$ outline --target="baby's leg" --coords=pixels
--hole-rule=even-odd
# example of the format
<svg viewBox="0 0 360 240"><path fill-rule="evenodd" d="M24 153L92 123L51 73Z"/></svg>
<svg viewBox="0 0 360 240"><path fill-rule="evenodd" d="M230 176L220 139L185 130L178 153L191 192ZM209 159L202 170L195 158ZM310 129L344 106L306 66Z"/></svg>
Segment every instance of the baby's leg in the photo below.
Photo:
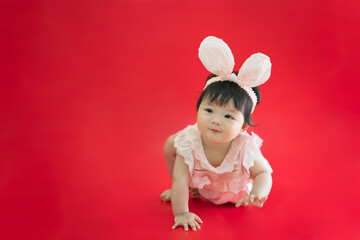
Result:
<svg viewBox="0 0 360 240"><path fill-rule="evenodd" d="M164 152L167 168L170 176L172 179L174 164L175 164L176 154L176 149L174 146L174 141L175 135L171 135L166 141L164 148Z"/></svg>
<svg viewBox="0 0 360 240"><path fill-rule="evenodd" d="M171 135L167 140L164 147L164 152L167 168L170 176L172 179L174 164L175 164L176 154L176 149L174 146L174 141L175 135ZM171 189L166 189L161 195L161 200L166 201L170 201L171 199Z"/></svg>

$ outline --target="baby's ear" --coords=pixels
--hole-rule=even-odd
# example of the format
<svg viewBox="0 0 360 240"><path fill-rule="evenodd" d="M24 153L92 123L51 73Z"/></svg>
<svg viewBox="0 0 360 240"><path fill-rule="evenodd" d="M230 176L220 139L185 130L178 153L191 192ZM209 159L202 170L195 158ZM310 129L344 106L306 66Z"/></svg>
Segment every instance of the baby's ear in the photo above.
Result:
<svg viewBox="0 0 360 240"><path fill-rule="evenodd" d="M242 127L242 132L245 132L249 127L249 125L245 123L244 123Z"/></svg>
<svg viewBox="0 0 360 240"><path fill-rule="evenodd" d="M242 133L246 132L247 128L248 130L249 125L245 123L244 123L240 131L239 130L239 135L244 134Z"/></svg>

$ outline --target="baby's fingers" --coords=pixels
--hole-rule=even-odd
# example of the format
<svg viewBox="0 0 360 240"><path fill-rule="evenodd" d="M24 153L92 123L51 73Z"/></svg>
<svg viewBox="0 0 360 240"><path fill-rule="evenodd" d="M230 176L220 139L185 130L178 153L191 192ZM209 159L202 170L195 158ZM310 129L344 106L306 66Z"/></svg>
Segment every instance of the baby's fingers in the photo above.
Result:
<svg viewBox="0 0 360 240"><path fill-rule="evenodd" d="M201 228L198 222L195 222L195 224L198 230L199 229Z"/></svg>
<svg viewBox="0 0 360 240"><path fill-rule="evenodd" d="M245 206L248 206L249 205L250 197L248 196L243 199L243 204L241 205Z"/></svg>
<svg viewBox="0 0 360 240"><path fill-rule="evenodd" d="M187 230L188 232L188 223L184 223L183 225L186 232Z"/></svg>
<svg viewBox="0 0 360 240"><path fill-rule="evenodd" d="M253 206L260 207L260 208L264 205L258 201L257 201L252 204Z"/></svg>
<svg viewBox="0 0 360 240"><path fill-rule="evenodd" d="M266 196L262 198L259 200L260 203L264 203L267 199L269 197Z"/></svg>
<svg viewBox="0 0 360 240"><path fill-rule="evenodd" d="M196 231L197 230L196 227L195 223L196 221L190 223L189 224L193 231Z"/></svg>
<svg viewBox="0 0 360 240"><path fill-rule="evenodd" d="M249 195L249 204L252 205L254 204L254 201L256 201L256 197L253 195Z"/></svg>
<svg viewBox="0 0 360 240"><path fill-rule="evenodd" d="M236 204L235 207L239 207L243 205L243 199L239 200Z"/></svg>
<svg viewBox="0 0 360 240"><path fill-rule="evenodd" d="M180 222L176 222L172 227L172 229L175 229L176 228L180 225L182 224Z"/></svg>
<svg viewBox="0 0 360 240"><path fill-rule="evenodd" d="M267 197L259 198L260 197L255 197L254 202L252 205L256 206L261 208L266 200L267 200Z"/></svg>
<svg viewBox="0 0 360 240"><path fill-rule="evenodd" d="M201 222L199 223L203 223L203 222L200 218L200 217L195 214L193 214L196 221Z"/></svg>

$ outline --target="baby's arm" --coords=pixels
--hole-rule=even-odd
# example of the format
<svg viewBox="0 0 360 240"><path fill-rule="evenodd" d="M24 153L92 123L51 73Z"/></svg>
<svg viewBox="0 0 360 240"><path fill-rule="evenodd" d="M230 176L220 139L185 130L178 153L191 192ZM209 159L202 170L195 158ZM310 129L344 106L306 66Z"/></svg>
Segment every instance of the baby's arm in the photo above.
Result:
<svg viewBox="0 0 360 240"><path fill-rule="evenodd" d="M174 217L175 224L173 225L173 229L177 227L182 225L187 232L189 226L194 230L201 228L198 223L198 222L202 223L201 219L195 214L189 212L188 202L189 198L189 186L190 176L188 167L185 163L184 158L178 154L176 158L173 173L173 177L172 182L173 180L171 195L171 201Z"/></svg>
<svg viewBox="0 0 360 240"><path fill-rule="evenodd" d="M272 185L272 179L271 174L272 170L269 163L264 159L254 161L254 166L249 169L251 177L254 179L253 183L253 187L249 195L245 197L237 202L236 207L243 206L252 205L262 207L264 202L266 201L271 189Z"/></svg>

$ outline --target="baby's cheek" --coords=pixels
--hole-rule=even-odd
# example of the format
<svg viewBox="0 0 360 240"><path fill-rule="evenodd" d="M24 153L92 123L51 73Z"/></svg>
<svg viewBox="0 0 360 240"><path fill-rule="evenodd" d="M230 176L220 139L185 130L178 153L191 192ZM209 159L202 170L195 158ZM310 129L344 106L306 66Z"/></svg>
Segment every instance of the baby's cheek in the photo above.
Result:
<svg viewBox="0 0 360 240"><path fill-rule="evenodd" d="M233 132L233 133L236 137L237 136L241 133L242 127L242 125L238 124L237 123L235 127L234 125Z"/></svg>

